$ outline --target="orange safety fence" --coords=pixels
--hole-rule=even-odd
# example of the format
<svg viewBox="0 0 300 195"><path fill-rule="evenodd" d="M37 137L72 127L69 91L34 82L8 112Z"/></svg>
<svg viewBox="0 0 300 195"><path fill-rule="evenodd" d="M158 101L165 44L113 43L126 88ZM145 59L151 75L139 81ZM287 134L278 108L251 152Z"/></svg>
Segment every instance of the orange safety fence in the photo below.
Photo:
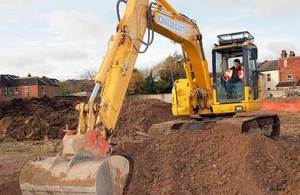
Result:
<svg viewBox="0 0 300 195"><path fill-rule="evenodd" d="M265 111L274 111L291 112L300 112L300 100L290 101L285 102L283 101L274 101L266 100L264 101L263 102L262 109L260 110Z"/></svg>

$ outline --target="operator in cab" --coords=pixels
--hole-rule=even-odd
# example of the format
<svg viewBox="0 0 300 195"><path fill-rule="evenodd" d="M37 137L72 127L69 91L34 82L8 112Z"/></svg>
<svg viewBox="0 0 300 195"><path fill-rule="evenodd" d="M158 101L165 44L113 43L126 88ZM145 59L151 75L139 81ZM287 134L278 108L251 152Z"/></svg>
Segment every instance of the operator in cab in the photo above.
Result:
<svg viewBox="0 0 300 195"><path fill-rule="evenodd" d="M244 73L244 69L239 59L235 59L234 62L234 66L227 70L225 74L224 75L224 80L226 81L226 85L225 86L228 97L228 98L233 99L238 99L243 97L243 87Z"/></svg>

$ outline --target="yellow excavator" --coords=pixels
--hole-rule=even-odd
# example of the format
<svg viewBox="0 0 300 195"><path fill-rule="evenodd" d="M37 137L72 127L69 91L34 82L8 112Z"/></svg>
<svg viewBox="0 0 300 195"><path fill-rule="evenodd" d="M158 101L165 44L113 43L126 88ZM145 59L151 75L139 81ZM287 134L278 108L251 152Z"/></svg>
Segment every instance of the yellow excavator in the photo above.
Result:
<svg viewBox="0 0 300 195"><path fill-rule="evenodd" d="M197 115L203 117L230 115L240 113L233 118L241 124L241 133L245 133L251 130L261 131L265 136L274 137L279 135L280 122L276 115L266 115L242 114L259 109L261 105L261 99L259 91L259 74L257 70L257 48L253 42L253 36L248 32L225 34L218 36L220 42L213 47L213 78L209 74L208 64L205 58L202 41L202 35L195 21L178 12L165 0L150 1L146 0L117 0L117 12L119 20L115 35L110 38L108 50L101 66L95 78L95 87L89 101L75 106L79 113L79 122L77 131L66 129L66 134L63 139L63 149L57 156L37 159L26 164L21 173L20 182L21 190L24 195L39 194L92 194L107 195L122 194L130 171L130 163L125 157L111 154L110 137L115 127L134 67L138 55L146 52L154 40L155 32L160 34L174 41L182 46L183 54L183 65L187 78L175 81L172 93L172 111L174 115ZM243 78L239 86L230 83L223 76L237 58L241 61L243 68ZM120 10L120 4L126 4L125 14L121 17ZM101 98L96 99L99 93Z"/></svg>

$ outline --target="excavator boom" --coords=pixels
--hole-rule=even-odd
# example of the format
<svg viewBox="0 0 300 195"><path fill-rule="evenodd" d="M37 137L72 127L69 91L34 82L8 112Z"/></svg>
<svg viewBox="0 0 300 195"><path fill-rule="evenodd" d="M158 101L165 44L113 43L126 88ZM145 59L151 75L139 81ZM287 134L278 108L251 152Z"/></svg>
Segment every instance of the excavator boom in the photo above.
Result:
<svg viewBox="0 0 300 195"><path fill-rule="evenodd" d="M114 129L127 89L134 67L142 42L145 33L148 25L147 16L149 4L148 0L128 0L125 14L118 24L116 34L110 39L108 51L95 79L96 86L88 103L80 103L76 108L79 112L79 121L77 133L73 135L72 131L68 131L63 140L63 150L55 157L39 159L27 163L21 173L20 182L21 190L24 195L43 194L67 194L71 195L78 194L98 194L103 195L122 194L129 171L129 162L126 158L116 155L110 156L108 139L110 132ZM100 91L100 103L96 101L96 97Z"/></svg>

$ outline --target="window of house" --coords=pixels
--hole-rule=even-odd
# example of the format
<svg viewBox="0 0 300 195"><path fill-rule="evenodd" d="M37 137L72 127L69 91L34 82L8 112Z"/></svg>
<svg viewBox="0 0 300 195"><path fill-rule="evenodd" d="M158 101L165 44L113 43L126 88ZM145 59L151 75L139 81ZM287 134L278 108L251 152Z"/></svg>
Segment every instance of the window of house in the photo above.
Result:
<svg viewBox="0 0 300 195"><path fill-rule="evenodd" d="M15 94L18 94L18 88L15 88L14 90Z"/></svg>
<svg viewBox="0 0 300 195"><path fill-rule="evenodd" d="M41 92L44 96L46 93L46 88L44 87L41 88Z"/></svg>
<svg viewBox="0 0 300 195"><path fill-rule="evenodd" d="M272 90L270 89L272 88L267 88L268 91Z"/></svg>
<svg viewBox="0 0 300 195"><path fill-rule="evenodd" d="M288 76L288 81L291 81L289 82L293 81L293 76L294 75L290 74Z"/></svg>
<svg viewBox="0 0 300 195"><path fill-rule="evenodd" d="M271 80L271 74L267 74L267 81L270 82Z"/></svg>
<svg viewBox="0 0 300 195"><path fill-rule="evenodd" d="M8 93L8 87L6 85L4 88L4 94L7 95Z"/></svg>
<svg viewBox="0 0 300 195"><path fill-rule="evenodd" d="M284 67L287 67L288 66L288 62L286 58L284 61Z"/></svg>
<svg viewBox="0 0 300 195"><path fill-rule="evenodd" d="M29 90L28 86L25 86L24 89L25 93L28 93L29 91Z"/></svg>

